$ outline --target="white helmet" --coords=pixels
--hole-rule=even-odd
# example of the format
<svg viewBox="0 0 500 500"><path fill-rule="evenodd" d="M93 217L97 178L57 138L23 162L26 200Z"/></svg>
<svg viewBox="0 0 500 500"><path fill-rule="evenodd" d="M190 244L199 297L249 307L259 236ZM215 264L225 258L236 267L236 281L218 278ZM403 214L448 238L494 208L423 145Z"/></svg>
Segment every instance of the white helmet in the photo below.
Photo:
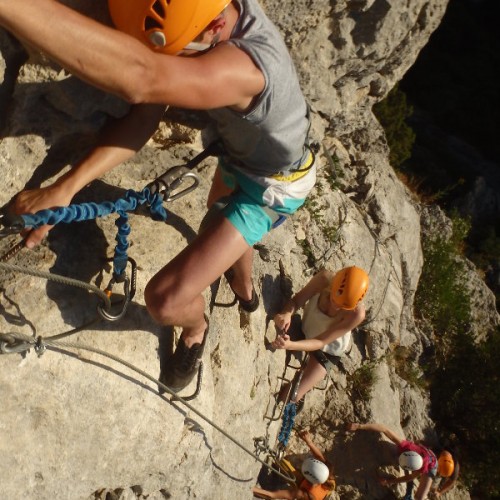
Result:
<svg viewBox="0 0 500 500"><path fill-rule="evenodd" d="M329 469L325 463L317 459L312 457L307 457L302 464L301 470L304 478L312 484L322 484L328 479L329 475Z"/></svg>
<svg viewBox="0 0 500 500"><path fill-rule="evenodd" d="M422 468L423 464L423 460L422 456L415 451L406 451L401 453L399 457L399 465L404 469L408 471L416 471Z"/></svg>

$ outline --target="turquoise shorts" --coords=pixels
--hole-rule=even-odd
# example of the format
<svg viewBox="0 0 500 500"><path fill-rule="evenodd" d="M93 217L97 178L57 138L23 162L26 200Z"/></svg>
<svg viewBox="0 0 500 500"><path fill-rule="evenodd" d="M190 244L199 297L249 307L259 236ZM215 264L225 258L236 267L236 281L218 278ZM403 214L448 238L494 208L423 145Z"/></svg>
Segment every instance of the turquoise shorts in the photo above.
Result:
<svg viewBox="0 0 500 500"><path fill-rule="evenodd" d="M316 167L314 163L314 157L311 153L301 167L295 172L287 176L278 175L270 177L257 176L243 171L238 167L228 164L223 158L218 159L224 185L235 191L224 199L225 206L222 210L223 214L242 235L250 247L262 239L265 234L282 222L287 215L291 215L304 203L307 196L314 186L316 179Z"/></svg>

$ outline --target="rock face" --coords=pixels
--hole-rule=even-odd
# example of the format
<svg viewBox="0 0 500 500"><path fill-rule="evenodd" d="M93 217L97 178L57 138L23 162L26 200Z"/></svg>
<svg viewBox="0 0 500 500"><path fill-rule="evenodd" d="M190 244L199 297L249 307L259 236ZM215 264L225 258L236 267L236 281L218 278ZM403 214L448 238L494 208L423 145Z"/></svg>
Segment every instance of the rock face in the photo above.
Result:
<svg viewBox="0 0 500 500"><path fill-rule="evenodd" d="M49 499L132 498L219 499L249 498L262 464L253 458L254 438L267 435L274 446L279 423L265 420L285 364L285 353L266 350L265 339L274 339L272 317L283 301L283 287L279 275L280 262L297 291L321 266L336 269L353 263L369 271L372 284L366 299L368 318L354 334L354 346L323 390L312 390L296 423L314 426L315 439L335 465L341 498L387 498L388 491L377 484L374 474L382 455L390 462L390 451L379 436L346 435L342 430L345 420L377 420L412 439L433 438L427 394L397 376L388 356L396 345L411 350L416 357L427 340L413 321L413 299L422 266L420 208L390 168L384 134L370 108L388 92L411 65L441 19L447 0L418 0L403 3L390 0L329 1L267 0L263 6L282 31L292 53L313 114L313 139L321 144L319 181L307 206L261 242L268 252L256 252L254 278L262 302L258 311L250 316L234 307L213 306L200 395L186 406L167 395L159 396L156 384L128 366L100 354L96 349L117 356L155 379L179 332L157 326L144 307L143 292L148 279L194 237L201 221L215 160L208 160L199 172L201 183L196 191L168 205L168 222L156 222L141 214L131 215L130 255L138 264L136 296L119 321L95 323L64 340L71 344L50 348L40 357L34 353L0 355L1 492L3 498ZM129 107L116 98L89 87L34 53L27 54L8 34L0 33L0 101L3 131L0 149L3 183L0 204L5 204L22 188L43 184L63 172L91 146L105 118L122 116ZM45 337L79 327L96 316L96 298L85 290L2 269L0 331ZM111 254L116 230L113 217L55 227L45 244L32 251L24 250L8 262L105 286L111 275L102 258ZM160 130L134 159L112 171L81 193L78 201L114 200L128 189L139 190L170 166L181 163L203 147L199 129L176 124L167 116ZM374 379L372 395L363 399L352 380L361 368L369 366ZM102 21L109 22L102 2L67 1L72 6ZM218 289L206 290L207 303L229 304L233 297L223 278ZM306 451L293 435L289 451L299 457ZM484 321L499 322L496 313L489 312ZM454 498L469 498L467 492L454 490ZM4 251L14 239L2 241Z"/></svg>

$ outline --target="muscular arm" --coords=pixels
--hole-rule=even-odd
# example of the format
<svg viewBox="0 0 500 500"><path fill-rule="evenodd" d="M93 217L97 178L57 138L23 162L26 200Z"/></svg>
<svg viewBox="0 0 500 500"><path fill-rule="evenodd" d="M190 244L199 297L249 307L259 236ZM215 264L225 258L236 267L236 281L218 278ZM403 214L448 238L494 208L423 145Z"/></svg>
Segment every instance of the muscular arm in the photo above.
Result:
<svg viewBox="0 0 500 500"><path fill-rule="evenodd" d="M235 47L227 44L221 44L205 54L195 57L177 57L154 52L130 36L95 21L53 0L0 0L0 24L26 43L45 53L75 75L97 87L117 95L132 103L159 103L194 109L208 109L225 106L231 106L244 109L264 88L264 77L247 54Z"/></svg>

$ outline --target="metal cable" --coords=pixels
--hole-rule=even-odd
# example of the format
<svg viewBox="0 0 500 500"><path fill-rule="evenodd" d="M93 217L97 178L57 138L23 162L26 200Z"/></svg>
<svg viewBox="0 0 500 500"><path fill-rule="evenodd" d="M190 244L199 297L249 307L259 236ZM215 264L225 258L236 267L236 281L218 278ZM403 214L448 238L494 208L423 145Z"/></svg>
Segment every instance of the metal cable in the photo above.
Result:
<svg viewBox="0 0 500 500"><path fill-rule="evenodd" d="M178 401L219 432L254 459L289 483L291 479L277 469L268 464L253 453L247 448L193 406L185 399L175 393L167 386L147 373L128 362L110 353L108 353L98 348L76 342L72 342L56 340L54 338L42 339L40 337L36 339L30 336L18 332L7 334L10 336L16 338L36 347L37 346L42 347L41 351L43 352L43 347L50 346L59 348L61 347L86 350L110 359L125 366L131 370L141 375L155 384L172 396L171 403Z"/></svg>
<svg viewBox="0 0 500 500"><path fill-rule="evenodd" d="M254 454L242 444L225 431L193 406L183 398L179 396L163 383L126 361L114 355L93 347L75 342L57 341L48 340L44 343L58 347L66 347L78 349L83 349L101 355L121 364L141 375L160 387L171 395L174 401L179 401L191 411L193 412L245 452L251 456L256 460L284 479L288 481L290 480L279 471L275 469Z"/></svg>
<svg viewBox="0 0 500 500"><path fill-rule="evenodd" d="M96 286L89 283L44 271L40 271L26 268L13 264L9 264L4 262L0 262L0 268L8 271L19 272L29 275L72 286L90 291L98 295L105 304L107 310L111 308L111 303L107 294Z"/></svg>

